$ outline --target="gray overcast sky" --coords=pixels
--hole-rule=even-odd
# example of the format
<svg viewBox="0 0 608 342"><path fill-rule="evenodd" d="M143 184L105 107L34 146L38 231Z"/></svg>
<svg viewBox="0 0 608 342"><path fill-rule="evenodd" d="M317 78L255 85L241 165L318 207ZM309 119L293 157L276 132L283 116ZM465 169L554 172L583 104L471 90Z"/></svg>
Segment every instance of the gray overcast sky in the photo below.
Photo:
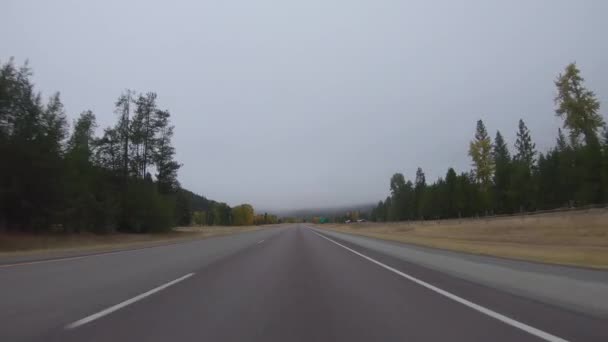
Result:
<svg viewBox="0 0 608 342"><path fill-rule="evenodd" d="M296 1L48 1L4 0L0 16L0 61L5 62L13 55L19 64L29 57L37 86L45 96L60 90L70 119L86 108L94 111L102 128L114 123L113 103L124 88L158 92L160 106L171 111L176 133L174 140L178 160L184 164L178 176L183 186L211 198L234 204L246 202L263 209L334 206L378 201L387 195L390 175L402 171L410 180L420 165L430 181L442 176L451 165L459 171L471 169L467 150L477 119L482 118L493 137L498 128L512 144L519 117L526 121L541 152L552 146L560 123L553 113L554 79L568 63L576 60L590 88L598 94L604 115L608 104L608 1L332 1L318 0Z"/></svg>

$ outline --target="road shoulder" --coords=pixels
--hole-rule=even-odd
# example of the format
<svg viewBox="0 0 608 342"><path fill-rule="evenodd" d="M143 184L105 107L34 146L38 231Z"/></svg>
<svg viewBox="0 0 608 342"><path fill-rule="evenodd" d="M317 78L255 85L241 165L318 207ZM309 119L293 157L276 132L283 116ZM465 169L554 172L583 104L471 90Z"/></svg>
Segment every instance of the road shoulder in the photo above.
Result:
<svg viewBox="0 0 608 342"><path fill-rule="evenodd" d="M109 254L130 251L181 244L212 238L236 234L242 234L254 232L263 229L267 229L269 227L253 226L251 227L223 227L215 228L201 232L197 232L195 228L189 228L176 234L159 235L153 239L138 241L114 241L111 243L102 243L94 245L73 246L65 248L49 246L51 248L16 251L4 251L0 252L0 267L8 267L13 265L79 258L97 255Z"/></svg>
<svg viewBox="0 0 608 342"><path fill-rule="evenodd" d="M485 257L449 251L442 251L344 233L315 228L316 231L338 240L375 251L470 281L497 288L518 295L581 312L604 318L608 317L608 285L608 272L604 271L535 264L489 257Z"/></svg>

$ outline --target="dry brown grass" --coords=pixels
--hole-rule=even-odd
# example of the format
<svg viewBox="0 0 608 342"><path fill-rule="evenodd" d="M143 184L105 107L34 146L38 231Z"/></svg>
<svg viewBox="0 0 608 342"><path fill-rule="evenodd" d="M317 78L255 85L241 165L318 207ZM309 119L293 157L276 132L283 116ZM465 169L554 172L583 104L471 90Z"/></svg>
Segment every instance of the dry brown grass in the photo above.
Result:
<svg viewBox="0 0 608 342"><path fill-rule="evenodd" d="M121 249L146 247L165 244L232 234L263 229L259 226L227 227L212 226L214 227L179 227L168 233L150 234L135 234L119 233L103 235L98 235L90 233L72 234L39 234L5 233L0 234L0 256L12 256L44 254L111 251Z"/></svg>
<svg viewBox="0 0 608 342"><path fill-rule="evenodd" d="M417 222L337 224L338 225L320 225L317 227L383 239L457 251L550 263L601 268L608 268L608 209L594 209L584 211L486 219L472 219Z"/></svg>

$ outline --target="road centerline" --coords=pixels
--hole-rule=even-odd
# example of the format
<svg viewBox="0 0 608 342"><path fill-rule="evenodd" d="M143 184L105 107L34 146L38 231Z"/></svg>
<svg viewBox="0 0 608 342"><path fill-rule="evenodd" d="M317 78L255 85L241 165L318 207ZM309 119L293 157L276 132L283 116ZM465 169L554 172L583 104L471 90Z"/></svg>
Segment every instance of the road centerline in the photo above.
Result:
<svg viewBox="0 0 608 342"><path fill-rule="evenodd" d="M477 311L502 322L506 324L514 327L547 341L554 342L567 342L567 340L551 334L518 321L501 314L490 309L479 305L435 286L398 270L379 261L365 255L319 233L312 229L307 227L310 231L319 236L379 266L430 290L441 295L466 306Z"/></svg>
<svg viewBox="0 0 608 342"><path fill-rule="evenodd" d="M107 308L103 310L79 320L65 326L65 329L68 330L76 328L86 324L110 314L118 310L143 299L153 294L163 290L184 280L194 275L196 273L190 273L164 284L153 289L122 302Z"/></svg>

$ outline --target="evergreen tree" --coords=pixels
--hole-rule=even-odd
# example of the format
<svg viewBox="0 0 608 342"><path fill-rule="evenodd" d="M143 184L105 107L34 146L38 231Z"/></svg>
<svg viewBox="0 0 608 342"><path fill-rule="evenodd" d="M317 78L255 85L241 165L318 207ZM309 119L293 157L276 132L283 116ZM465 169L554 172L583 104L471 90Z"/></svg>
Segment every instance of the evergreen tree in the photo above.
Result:
<svg viewBox="0 0 608 342"><path fill-rule="evenodd" d="M415 210L414 214L416 218L423 218L423 200L426 187L426 182L425 175L422 168L418 167L416 174L414 192L414 210Z"/></svg>
<svg viewBox="0 0 608 342"><path fill-rule="evenodd" d="M13 59L0 67L0 153L2 160L0 171L0 226L17 227L21 229L42 230L53 224L60 223L65 199L63 194L65 178L63 159L65 150L65 139L67 135L67 121L59 93L52 95L46 105L42 104L41 96L34 91L34 87L30 80L31 72L27 64L19 68L15 67Z"/></svg>
<svg viewBox="0 0 608 342"><path fill-rule="evenodd" d="M94 114L90 110L81 113L79 118L74 122L74 131L67 144L68 154L77 155L80 160L90 161L95 143L94 131L96 127L96 119Z"/></svg>
<svg viewBox="0 0 608 342"><path fill-rule="evenodd" d="M406 182L404 177L402 173L397 173L392 176L390 181L391 199L391 206L389 209L389 219L392 221L399 221L404 219L406 214L406 205L407 205L405 196L406 194Z"/></svg>
<svg viewBox="0 0 608 342"><path fill-rule="evenodd" d="M602 181L605 177L604 173L606 170L603 166L603 160L602 148L597 138L592 138L587 141L586 145L580 147L577 151L579 158L579 171L577 175L580 181L575 198L578 203L583 205L595 203L601 203L603 200L603 190Z"/></svg>
<svg viewBox="0 0 608 342"><path fill-rule="evenodd" d="M475 174L464 172L459 175L458 179L457 196L456 195L458 207L459 216L464 217L478 216L483 209L484 204L482 203L483 199L480 193L480 189L476 181Z"/></svg>
<svg viewBox="0 0 608 342"><path fill-rule="evenodd" d="M90 111L81 112L79 117L74 123L73 133L68 140L66 158L66 173L69 180L65 185L66 207L64 220L67 230L82 231L80 230L99 231L104 229L105 220L99 216L112 216L112 213L104 211L102 204L96 199L100 196L95 183L98 177L92 161L93 150L95 145L94 130L96 126L95 115Z"/></svg>
<svg viewBox="0 0 608 342"><path fill-rule="evenodd" d="M478 121L474 140L469 144L469 154L473 162L473 171L457 174L453 169L449 169L444 180L440 179L428 186L424 180L422 169L418 168L415 185L405 181L402 175L395 175L391 182L392 195L382 204L390 209L387 220L399 220L423 217L468 217L489 213L492 208L498 213L506 213L523 210L549 209L558 207L606 202L608 198L608 130L600 113L600 106L593 92L583 87L583 79L575 65L571 63L555 82L558 92L555 99L556 114L564 119L564 129L568 131L569 138L559 128L555 147L544 153L538 153L530 133L523 120L519 120L515 150L512 157L502 134L498 131L493 146L482 121ZM604 127L603 135L597 134Z"/></svg>
<svg viewBox="0 0 608 342"><path fill-rule="evenodd" d="M100 167L109 170L120 172L124 175L125 166L124 161L124 141L123 141L119 130L115 128L106 128L101 138L95 140L94 144L95 146L95 164Z"/></svg>
<svg viewBox="0 0 608 342"><path fill-rule="evenodd" d="M387 221L391 221L395 220L391 217L391 212L393 204L392 205L392 200L390 196L386 196L388 197L385 199L383 208L383 212L382 214L386 222Z"/></svg>
<svg viewBox="0 0 608 342"><path fill-rule="evenodd" d="M118 138L118 142L122 147L122 170L124 183L126 182L129 174L129 142L131 134L131 124L130 111L133 91L128 89L122 94L121 94L115 104L115 111L119 116L119 120L115 129L110 132L114 138Z"/></svg>
<svg viewBox="0 0 608 342"><path fill-rule="evenodd" d="M140 94L135 101L135 110L131 125L131 139L133 143L132 150L132 164L133 172L139 177L144 178L147 173L147 169L151 161L154 148L154 143L155 137L159 132L162 127L159 127L154 124L155 118L157 112L156 103L157 94L152 92L144 94Z"/></svg>
<svg viewBox="0 0 608 342"><path fill-rule="evenodd" d="M555 150L551 150L546 154L539 154L537 170L538 170L538 192L537 201L539 209L547 209L557 207L561 205L561 201L559 195L559 181L560 183L559 174L559 153Z"/></svg>
<svg viewBox="0 0 608 342"><path fill-rule="evenodd" d="M497 131L493 147L493 156L495 167L495 172L493 180L494 182L494 198L495 202L494 207L497 213L505 213L511 211L509 200L510 179L512 170L511 157L506 143L500 131Z"/></svg>
<svg viewBox="0 0 608 342"><path fill-rule="evenodd" d="M458 217L458 196L457 192L458 188L458 176L453 168L449 168L446 174L445 181L447 204L446 213L447 217Z"/></svg>
<svg viewBox="0 0 608 342"><path fill-rule="evenodd" d="M473 160L474 174L479 185L479 191L476 200L479 205L477 209L483 214L487 214L490 208L491 198L491 184L495 168L494 161L492 157L492 143L482 120L478 120L476 130L475 139L470 143L469 150L469 154Z"/></svg>
<svg viewBox="0 0 608 342"><path fill-rule="evenodd" d="M535 144L532 141L529 129L528 129L523 120L519 120L517 136L515 144L516 153L515 160L521 163L530 170L534 168L536 161L535 157L537 153Z"/></svg>
<svg viewBox="0 0 608 342"><path fill-rule="evenodd" d="M180 164L175 161L175 150L171 143L174 128L170 124L170 113L156 108L156 96L153 92L138 96L134 101L132 91L128 90L116 100L117 125L104 129L101 137L95 138L96 119L91 111L82 112L75 122L69 138L65 109L57 92L44 104L30 80L32 74L28 66L16 67L12 59L7 63L0 65L0 153L2 160L0 171L0 229L47 230L51 227L72 231L111 232L117 230L136 232L147 232L165 230L177 223L188 224L192 215L192 206L205 211L199 222L212 220L213 224L228 224L232 222L230 207L224 203L213 202L179 188L177 174ZM156 172L156 180L150 175L152 166ZM131 108L134 103L136 108L132 117ZM267 222L275 219L268 215Z"/></svg>
<svg viewBox="0 0 608 342"><path fill-rule="evenodd" d="M175 150L171 144L171 140L173 135L173 126L167 126L170 115L168 111L157 111L157 126L159 130L159 136L155 143L156 147L154 151L153 159L155 163L157 171L156 177L158 183L159 191L166 194L174 191L180 187L179 183L177 179L177 172L181 166L181 165L174 160Z"/></svg>
<svg viewBox="0 0 608 342"><path fill-rule="evenodd" d="M530 133L524 122L520 118L515 146L516 153L514 159L511 181L511 196L514 204L521 210L533 210L535 207L535 192L537 185L535 184L533 174L536 167L536 154L535 145L532 141Z"/></svg>
<svg viewBox="0 0 608 342"><path fill-rule="evenodd" d="M63 104L60 99L60 95L57 91L50 99L44 111L43 109L41 118L44 131L43 140L47 151L53 155L61 155L63 152L63 143L67 135L67 120Z"/></svg>
<svg viewBox="0 0 608 342"><path fill-rule="evenodd" d="M175 201L175 213L176 223L180 226L187 226L191 224L192 218L192 204L191 200L184 191L178 191L175 196L176 200Z"/></svg>
<svg viewBox="0 0 608 342"><path fill-rule="evenodd" d="M373 221L378 222L382 222L386 221L385 208L385 207L383 200L379 201L377 205L372 211L370 219Z"/></svg>

